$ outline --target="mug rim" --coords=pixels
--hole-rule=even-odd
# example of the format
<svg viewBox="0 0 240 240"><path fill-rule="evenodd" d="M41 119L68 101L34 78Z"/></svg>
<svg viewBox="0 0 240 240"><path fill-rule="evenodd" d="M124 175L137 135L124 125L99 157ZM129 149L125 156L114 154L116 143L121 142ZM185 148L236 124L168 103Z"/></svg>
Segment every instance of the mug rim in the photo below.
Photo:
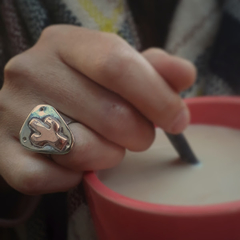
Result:
<svg viewBox="0 0 240 240"><path fill-rule="evenodd" d="M86 184L90 185L91 189L104 199L110 201L116 205L120 205L126 208L132 209L136 211L147 212L153 214L157 214L177 216L192 216L221 215L226 214L233 213L240 210L240 200L221 203L202 205L171 205L152 203L134 199L123 195L112 190L102 183L98 178L96 172L92 171L89 171L84 173L83 179ZM192 98L184 99L187 105L202 103L222 104L224 103L235 104L240 105L240 97L235 96L210 96L206 97L205 96L201 97L196 97Z"/></svg>

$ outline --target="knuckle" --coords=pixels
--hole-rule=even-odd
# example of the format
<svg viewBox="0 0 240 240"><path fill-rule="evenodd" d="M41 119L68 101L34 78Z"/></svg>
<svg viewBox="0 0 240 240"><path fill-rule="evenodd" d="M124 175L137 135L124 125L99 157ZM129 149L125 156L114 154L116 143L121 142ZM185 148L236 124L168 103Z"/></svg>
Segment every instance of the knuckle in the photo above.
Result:
<svg viewBox="0 0 240 240"><path fill-rule="evenodd" d="M23 56L23 54L20 54L10 59L7 63L4 68L4 76L6 80L10 79L14 76L18 75L23 72L24 69L25 71L25 66Z"/></svg>
<svg viewBox="0 0 240 240"><path fill-rule="evenodd" d="M56 46L56 43L58 43L60 39L68 41L72 38L76 38L77 35L84 29L78 26L74 26L65 24L54 24L56 25L51 25L43 29L43 30L40 36L38 43L42 43L43 42L46 44L51 46L52 48Z"/></svg>
<svg viewBox="0 0 240 240"><path fill-rule="evenodd" d="M134 116L134 114L132 108L126 103L119 101L114 101L116 102L112 102L107 112L108 115L110 120L110 125L109 123L110 130L111 130L122 132L128 128L128 124Z"/></svg>
<svg viewBox="0 0 240 240"><path fill-rule="evenodd" d="M118 142L120 138L121 140L122 146L126 147L131 150L135 151L139 151L147 149L150 146L154 139L155 133L154 129L153 124L144 117L127 103L121 102L116 102L111 104L106 114L108 115L108 120L105 129L103 129L104 133L107 133L110 139L114 139Z"/></svg>
<svg viewBox="0 0 240 240"><path fill-rule="evenodd" d="M4 72L4 84L5 84L17 87L18 89L22 89L25 84L30 82L28 81L31 80L35 78L34 69L34 65L36 65L36 61L32 56L32 55L29 50L27 54L27 52L25 52L14 57L5 65Z"/></svg>
<svg viewBox="0 0 240 240"><path fill-rule="evenodd" d="M114 46L109 46L106 52L96 60L96 68L97 72L103 76L104 76L105 81L110 81L112 82L122 78L124 76L129 72L129 67L132 61L134 60L132 52L129 48L120 44L114 44Z"/></svg>
<svg viewBox="0 0 240 240"><path fill-rule="evenodd" d="M11 89L17 91L24 91L33 88L39 87L40 85L39 79L44 79L44 78L46 74L46 68L45 71L43 71L37 67L41 64L45 64L42 58L40 57L36 57L35 49L31 49L27 51L12 58L6 65L4 69L4 85L5 85Z"/></svg>
<svg viewBox="0 0 240 240"><path fill-rule="evenodd" d="M62 32L60 26L56 25L51 25L47 27L43 29L43 30L39 39L39 41L46 40L44 41L49 41L54 40L58 38L60 33Z"/></svg>

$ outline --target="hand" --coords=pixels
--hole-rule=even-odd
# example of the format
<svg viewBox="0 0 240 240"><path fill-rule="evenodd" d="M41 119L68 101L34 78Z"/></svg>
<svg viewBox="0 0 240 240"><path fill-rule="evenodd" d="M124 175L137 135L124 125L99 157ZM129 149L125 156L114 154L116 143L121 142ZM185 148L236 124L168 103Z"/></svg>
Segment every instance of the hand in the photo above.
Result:
<svg viewBox="0 0 240 240"><path fill-rule="evenodd" d="M97 32L78 27L63 25L49 27L44 30L38 42L32 48L10 60L5 68L5 74L4 85L0 93L0 173L12 187L26 194L40 194L67 190L75 186L81 181L82 171L89 170L96 170L113 167L121 161L124 156L126 148L135 151L141 151L147 149L154 140L154 123L170 133L179 133L186 127L189 121L189 114L186 106L179 96L178 92L189 87L195 78L195 68L188 62L179 58L171 56L159 49L151 49L140 54L128 45L125 41L113 34ZM27 151L19 144L19 132L22 125L27 116L34 107L40 104L47 104L51 105L61 112L77 121L69 125L75 137L75 144L71 152L65 155L52 155L52 161L44 155Z"/></svg>

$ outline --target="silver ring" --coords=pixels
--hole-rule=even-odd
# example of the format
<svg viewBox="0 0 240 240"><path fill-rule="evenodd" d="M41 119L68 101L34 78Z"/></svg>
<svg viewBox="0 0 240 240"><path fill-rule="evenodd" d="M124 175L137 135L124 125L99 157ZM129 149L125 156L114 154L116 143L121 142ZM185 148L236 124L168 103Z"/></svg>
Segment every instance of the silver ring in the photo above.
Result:
<svg viewBox="0 0 240 240"><path fill-rule="evenodd" d="M49 105L38 105L31 111L24 123L20 131L20 142L22 146L31 151L47 154L67 154L72 149L74 142L74 138L72 133L68 125L74 121L70 118L63 114L59 113L56 109Z"/></svg>

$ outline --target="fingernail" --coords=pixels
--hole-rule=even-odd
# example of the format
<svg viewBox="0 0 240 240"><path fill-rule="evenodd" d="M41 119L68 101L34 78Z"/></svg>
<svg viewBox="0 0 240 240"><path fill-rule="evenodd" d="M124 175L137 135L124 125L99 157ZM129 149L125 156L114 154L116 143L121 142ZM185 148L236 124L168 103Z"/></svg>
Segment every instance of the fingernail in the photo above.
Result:
<svg viewBox="0 0 240 240"><path fill-rule="evenodd" d="M187 108L183 108L183 109L177 116L173 122L170 128L170 132L175 134L180 133L186 128L190 120L190 116L189 112Z"/></svg>

